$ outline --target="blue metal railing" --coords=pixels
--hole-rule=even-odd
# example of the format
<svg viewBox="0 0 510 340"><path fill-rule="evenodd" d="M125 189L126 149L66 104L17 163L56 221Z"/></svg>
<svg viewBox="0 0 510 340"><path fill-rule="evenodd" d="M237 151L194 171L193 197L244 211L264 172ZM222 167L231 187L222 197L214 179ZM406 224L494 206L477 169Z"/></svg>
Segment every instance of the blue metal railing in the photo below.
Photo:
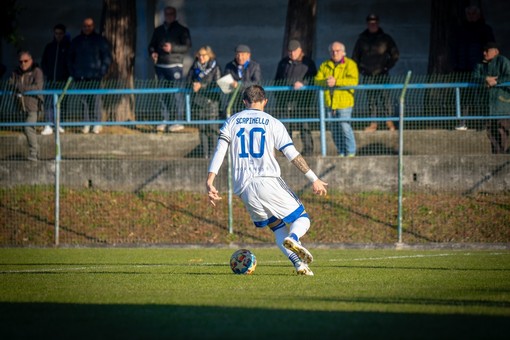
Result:
<svg viewBox="0 0 510 340"><path fill-rule="evenodd" d="M222 124L224 119L208 120L192 119L191 90L187 88L135 88L133 89L71 89L66 91L66 96L89 95L98 95L102 96L115 95L151 95L174 94L182 93L185 98L185 119L165 121L161 120L140 120L119 122L109 121L94 122L76 121L67 121L59 124L63 127L92 125L111 126L127 126L173 124L193 125L200 124ZM462 115L461 106L461 89L472 88L481 88L480 84L465 82L456 82L452 83L416 83L408 84L407 89L412 90L453 89L455 94L454 109L455 115L404 116L404 121L446 121L471 120L505 119L509 116ZM353 117L349 119L341 118L328 118L324 98L324 87L316 86L304 86L299 91L316 91L318 95L317 107L318 117L312 118L282 118L281 121L287 123L319 123L321 143L321 153L324 157L327 153L326 146L326 124L334 122L382 122L391 120L395 122L399 121L399 116L387 117ZM375 90L402 90L405 84L366 84L362 85L337 87L338 90L354 90L358 91ZM52 96L56 112L56 103L63 93L63 89L48 89L37 91L29 91L23 95L37 95ZM0 127L12 127L35 126L56 125L51 122L26 123L22 122L0 122ZM269 93L286 92L295 92L292 86L265 86L264 89ZM7 91L0 91L0 96L12 95L14 93ZM500 87L510 87L510 82L497 85ZM210 92L219 92L219 89L215 89Z"/></svg>

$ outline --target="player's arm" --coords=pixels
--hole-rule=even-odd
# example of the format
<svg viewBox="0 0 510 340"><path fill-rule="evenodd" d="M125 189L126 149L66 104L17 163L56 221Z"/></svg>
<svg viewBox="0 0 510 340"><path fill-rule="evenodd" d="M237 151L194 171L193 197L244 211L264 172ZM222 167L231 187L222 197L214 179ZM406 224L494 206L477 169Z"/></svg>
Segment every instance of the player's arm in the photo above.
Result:
<svg viewBox="0 0 510 340"><path fill-rule="evenodd" d="M306 161L303 157L296 149L293 144L287 144L281 151L292 164L298 168L312 184L312 188L314 193L320 195L327 195L327 190L326 188L328 184L319 179L315 173L310 168Z"/></svg>
<svg viewBox="0 0 510 340"><path fill-rule="evenodd" d="M209 171L208 176L206 183L206 190L207 190L210 203L214 206L216 205L215 202L222 199L219 195L219 194L213 183L216 176L215 172L210 172Z"/></svg>
<svg viewBox="0 0 510 340"><path fill-rule="evenodd" d="M310 168L306 161L300 153L296 157L291 160L291 163L299 169L312 184L313 192L321 196L327 194L327 190L326 188L328 184L319 179L315 173Z"/></svg>
<svg viewBox="0 0 510 340"><path fill-rule="evenodd" d="M206 182L206 188L210 202L215 207L215 202L222 199L214 185L214 181L217 174L221 166L229 145L228 140L221 138L221 134L217 145L216 150L210 162L208 176Z"/></svg>

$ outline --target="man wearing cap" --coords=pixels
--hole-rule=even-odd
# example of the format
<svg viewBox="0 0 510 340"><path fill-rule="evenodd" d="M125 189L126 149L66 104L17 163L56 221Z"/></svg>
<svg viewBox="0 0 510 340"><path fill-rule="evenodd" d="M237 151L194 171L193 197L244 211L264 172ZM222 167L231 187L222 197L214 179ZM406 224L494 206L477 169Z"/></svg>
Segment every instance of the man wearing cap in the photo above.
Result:
<svg viewBox="0 0 510 340"><path fill-rule="evenodd" d="M226 65L224 75L230 74L234 80L231 87L236 88L241 84L242 88L241 90L251 85L260 85L262 80L260 65L255 61L251 59L251 50L249 46L242 44L236 46L235 51L235 58ZM234 109L236 112L243 109L244 105L241 100L237 100Z"/></svg>
<svg viewBox="0 0 510 340"><path fill-rule="evenodd" d="M353 50L352 58L358 65L359 71L362 76L362 83L367 84L387 84L389 81L389 70L394 67L399 58L399 51L392 37L384 32L379 26L379 17L375 14L371 14L366 17L367 29L360 34ZM381 106L386 110L385 115L392 116L392 104L388 92L384 90L373 90L366 93L368 99L372 117L377 117L378 107ZM364 131L371 132L376 131L378 124L374 121ZM390 131L394 131L395 127L392 121L387 121L387 126Z"/></svg>
<svg viewBox="0 0 510 340"><path fill-rule="evenodd" d="M304 86L312 83L317 71L315 62L304 54L299 40L290 40L288 46L288 56L284 57L278 64L275 79L275 85L280 86L291 86L294 91L276 92L278 108L278 118L303 118L311 116L306 114L312 103L313 97L313 92L304 90L298 91ZM291 137L293 130L299 130L303 148L301 154L306 157L313 154L313 140L309 123L305 122L303 123L296 123L286 124L286 127ZM316 106L313 106L314 112Z"/></svg>
<svg viewBox="0 0 510 340"><path fill-rule="evenodd" d="M491 116L510 116L510 86L502 87L499 84L510 82L510 60L499 54L499 49L496 43L490 42L485 45L483 55L483 61L475 66L473 76L476 81L484 85L488 92L488 97ZM492 149L492 153L497 154L504 154L510 152L510 117L507 119L494 119L488 121L487 130L488 136L491 142Z"/></svg>

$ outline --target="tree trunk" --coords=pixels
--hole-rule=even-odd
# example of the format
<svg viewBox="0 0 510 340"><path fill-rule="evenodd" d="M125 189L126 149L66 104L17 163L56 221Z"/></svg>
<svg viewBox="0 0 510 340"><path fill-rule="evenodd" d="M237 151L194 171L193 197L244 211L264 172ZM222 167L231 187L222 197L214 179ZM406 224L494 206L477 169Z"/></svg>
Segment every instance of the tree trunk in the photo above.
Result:
<svg viewBox="0 0 510 340"><path fill-rule="evenodd" d="M465 17L465 8L470 5L476 5L482 9L481 0L474 1L470 0L431 0L431 21L430 42L429 55L428 74L447 74L452 72L454 68L454 62L453 57L457 30Z"/></svg>
<svg viewBox="0 0 510 340"><path fill-rule="evenodd" d="M111 43L113 61L105 78L106 82L105 85L109 88L134 88L134 68L136 48L136 0L103 0L103 9L101 26L103 35ZM109 95L104 97L103 108L107 117L114 121L122 121L135 120L134 108L135 100L134 95Z"/></svg>
<svg viewBox="0 0 510 340"><path fill-rule="evenodd" d="M287 50L288 42L293 39L300 41L303 51L307 56L312 57L316 27L316 18L317 0L289 0L288 2L285 32L284 43L282 49L282 57L287 56L288 52Z"/></svg>

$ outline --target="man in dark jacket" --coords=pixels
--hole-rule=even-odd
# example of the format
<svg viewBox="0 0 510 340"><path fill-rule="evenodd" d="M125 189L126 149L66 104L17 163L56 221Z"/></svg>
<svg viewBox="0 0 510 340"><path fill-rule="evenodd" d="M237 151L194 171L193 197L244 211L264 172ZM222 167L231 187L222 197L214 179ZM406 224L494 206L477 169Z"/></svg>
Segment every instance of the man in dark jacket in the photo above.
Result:
<svg viewBox="0 0 510 340"><path fill-rule="evenodd" d="M362 83L367 84L386 84L389 80L389 70L394 67L399 58L399 52L395 42L390 35L386 34L379 26L379 18L376 14L371 14L366 17L367 29L360 34L354 48L352 58L358 65L359 71L362 76ZM377 116L378 106L382 106L386 111L385 116L392 116L392 106L388 91L383 90L375 90L367 92L372 118ZM377 129L377 123L373 122L364 131L372 132ZM392 121L388 121L387 125L390 131L396 130Z"/></svg>
<svg viewBox="0 0 510 340"><path fill-rule="evenodd" d="M469 77L472 73L475 67L483 58L483 49L487 43L496 41L492 28L486 23L478 6L471 5L465 8L465 19L458 29L455 39L453 39L454 53L454 69L459 75L459 82L472 82ZM480 96L483 96L483 92L478 88L461 89L461 95L462 115L476 114L477 110L476 106ZM459 131L466 131L468 128L466 120L461 120L456 128ZM477 127L480 122L471 120L469 125Z"/></svg>
<svg viewBox="0 0 510 340"><path fill-rule="evenodd" d="M488 92L488 97L490 109L490 115L495 116L509 116L509 119L494 119L488 121L487 131L492 147L492 153L497 154L501 154L510 153L510 88L497 86L500 84L510 82L510 60L500 54L497 44L493 42L488 42L484 48L484 57L482 62L476 65L473 74L474 80L484 85Z"/></svg>
<svg viewBox="0 0 510 340"><path fill-rule="evenodd" d="M183 63L184 57L190 49L192 45L189 29L182 25L176 20L177 14L176 8L169 6L164 8L164 23L156 28L153 33L148 50L155 64L155 72L158 80L164 80L173 83L169 86L175 86L176 82L181 82L183 79ZM175 98L177 113L175 119L182 120L184 116L184 100L182 94L177 94ZM163 97L161 97L162 111L163 121L169 120L169 108L172 104ZM169 131L175 131L182 130L185 126L178 124L169 127ZM163 124L157 127L158 131L164 132L167 126Z"/></svg>
<svg viewBox="0 0 510 340"><path fill-rule="evenodd" d="M20 107L21 112L26 115L25 119L26 123L36 123L40 111L42 106L42 96L33 96L25 95L25 92L29 91L42 90L44 79L42 70L34 63L32 55L29 51L20 51L18 54L19 65L12 74L9 82L14 88ZM38 161L39 148L35 126L25 126L24 131L29 147L29 155L27 159L31 161Z"/></svg>
<svg viewBox="0 0 510 340"><path fill-rule="evenodd" d="M107 72L112 61L112 57L109 42L94 30L94 22L92 18L86 18L83 22L81 33L72 40L68 61L69 69L72 77L77 84L78 88L87 89L99 88L100 82ZM98 96L85 95L78 99L83 107L85 122L90 122L90 111L95 111L95 121L101 121L101 104ZM101 129L100 124L93 127L93 133L100 133ZM85 125L82 131L85 134L90 131L90 125Z"/></svg>
<svg viewBox="0 0 510 340"><path fill-rule="evenodd" d="M249 46L242 44L236 46L234 60L231 61L225 66L224 75L231 75L235 81L231 84L232 88L236 88L241 84L240 94L246 88L252 85L260 85L262 80L260 65L255 61L251 59L251 50ZM243 110L244 106L239 96L234 105L233 110L235 112Z"/></svg>
<svg viewBox="0 0 510 340"><path fill-rule="evenodd" d="M52 41L45 46L41 61L41 65L46 81L46 86L52 88L56 86L62 86L69 76L68 61L68 55L71 43L69 38L66 34L66 27L62 24L58 24L54 26L53 31L54 37ZM45 113L47 122L54 121L53 98L46 101ZM54 132L50 125L46 125L41 134L44 135L50 135ZM60 127L60 132L64 134L64 129Z"/></svg>
<svg viewBox="0 0 510 340"><path fill-rule="evenodd" d="M281 59L277 67L275 78L275 85L282 86L292 86L293 91L277 92L278 118L301 118L310 117L310 112L316 112L316 105L313 104L314 92L300 90L303 86L308 85L311 80L312 84L317 71L316 64L312 59L304 55L300 42L296 40L290 40L288 46L288 56ZM293 129L300 131L300 136L303 146L301 154L306 157L313 154L313 140L309 123L304 123L297 123L285 124L290 136L292 136Z"/></svg>

